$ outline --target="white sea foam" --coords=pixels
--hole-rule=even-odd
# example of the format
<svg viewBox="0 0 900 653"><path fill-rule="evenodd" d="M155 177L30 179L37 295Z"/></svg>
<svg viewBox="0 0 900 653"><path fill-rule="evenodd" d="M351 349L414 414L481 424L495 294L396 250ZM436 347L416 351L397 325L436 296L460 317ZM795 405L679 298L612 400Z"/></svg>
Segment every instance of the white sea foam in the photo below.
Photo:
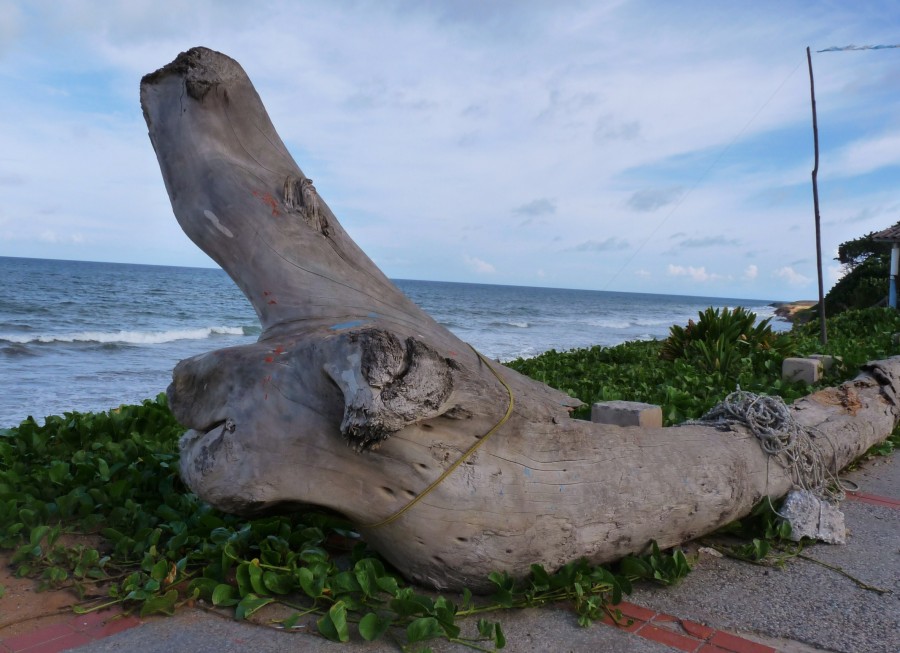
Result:
<svg viewBox="0 0 900 653"><path fill-rule="evenodd" d="M245 335L245 330L241 327L215 326L211 327L188 329L178 329L163 331L124 331L110 332L88 331L65 334L43 334L34 336L15 334L0 334L0 342L4 341L19 344L48 343L94 343L107 344L112 343L142 345L150 345L163 344L180 340L199 340L218 335Z"/></svg>
<svg viewBox="0 0 900 653"><path fill-rule="evenodd" d="M488 322L483 326L490 328L503 328L512 327L525 329L531 326L529 322L518 320L504 319ZM455 328L455 325L452 325L448 328Z"/></svg>
<svg viewBox="0 0 900 653"><path fill-rule="evenodd" d="M591 319L586 321L589 326L612 329L624 329L630 327L631 323L626 320L619 320L607 318L605 319L602 318L598 319Z"/></svg>
<svg viewBox="0 0 900 653"><path fill-rule="evenodd" d="M668 327L674 324L683 324L687 322L687 318L680 320L676 317L668 317L661 319L657 319L637 318L634 323L636 326L649 327Z"/></svg>

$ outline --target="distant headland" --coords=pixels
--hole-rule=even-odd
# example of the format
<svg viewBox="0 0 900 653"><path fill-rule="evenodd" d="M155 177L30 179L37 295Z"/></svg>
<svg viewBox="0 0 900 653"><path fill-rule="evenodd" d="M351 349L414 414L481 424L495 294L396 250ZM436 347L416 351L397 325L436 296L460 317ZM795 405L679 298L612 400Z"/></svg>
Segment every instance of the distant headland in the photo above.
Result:
<svg viewBox="0 0 900 653"><path fill-rule="evenodd" d="M812 300L802 300L791 302L775 302L771 305L775 307L775 315L789 322L794 322L799 313L816 306L819 302Z"/></svg>

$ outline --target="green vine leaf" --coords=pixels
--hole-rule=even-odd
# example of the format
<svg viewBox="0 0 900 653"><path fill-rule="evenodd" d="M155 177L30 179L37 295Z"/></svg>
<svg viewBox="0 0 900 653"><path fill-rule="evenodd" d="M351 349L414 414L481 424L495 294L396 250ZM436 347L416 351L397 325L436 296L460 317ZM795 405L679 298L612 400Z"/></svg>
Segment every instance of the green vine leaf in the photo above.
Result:
<svg viewBox="0 0 900 653"><path fill-rule="evenodd" d="M284 573L279 573L271 571L265 571L262 578L265 589L274 594L286 595L292 592L295 587L294 579L291 575Z"/></svg>
<svg viewBox="0 0 900 653"><path fill-rule="evenodd" d="M360 635L367 641L374 641L381 638L393 623L392 619L380 616L372 611L363 616L358 625Z"/></svg>
<svg viewBox="0 0 900 653"><path fill-rule="evenodd" d="M250 616L257 611L275 600L273 597L260 597L251 593L241 599L235 609L235 619L239 620L243 620Z"/></svg>
<svg viewBox="0 0 900 653"><path fill-rule="evenodd" d="M347 610L343 601L337 601L317 622L318 630L323 636L332 641L339 642L345 642L349 641L349 629L347 619Z"/></svg>
<svg viewBox="0 0 900 653"><path fill-rule="evenodd" d="M229 607L237 604L240 600L237 595L237 591L235 587L228 584L218 584L213 591L211 595L212 604L218 607Z"/></svg>
<svg viewBox="0 0 900 653"><path fill-rule="evenodd" d="M170 615L174 614L175 609L178 597L177 591L173 589L160 596L156 596L148 597L144 602L141 608L140 615L142 618L156 613Z"/></svg>
<svg viewBox="0 0 900 653"><path fill-rule="evenodd" d="M443 632L441 625L435 617L419 617L411 622L407 627L406 632L408 643L414 643L431 639L442 636Z"/></svg>
<svg viewBox="0 0 900 653"><path fill-rule="evenodd" d="M311 598L316 599L322 596L325 584L325 578L321 575L317 575L309 567L300 567L295 572L295 576L303 591Z"/></svg>

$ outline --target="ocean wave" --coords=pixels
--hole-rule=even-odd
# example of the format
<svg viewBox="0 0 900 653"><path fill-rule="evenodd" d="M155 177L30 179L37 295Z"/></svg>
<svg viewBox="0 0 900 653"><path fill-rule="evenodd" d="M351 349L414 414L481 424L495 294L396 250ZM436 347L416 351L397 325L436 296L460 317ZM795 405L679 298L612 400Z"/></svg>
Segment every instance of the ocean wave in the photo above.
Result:
<svg viewBox="0 0 900 653"><path fill-rule="evenodd" d="M688 318L684 318L679 316L672 316L670 317L653 319L647 318L636 318L634 322L634 326L647 327L668 327L677 324L686 324Z"/></svg>
<svg viewBox="0 0 900 653"><path fill-rule="evenodd" d="M493 327L504 327L525 328L529 328L530 324L526 321L507 320L503 321L498 321L490 322L488 326Z"/></svg>
<svg viewBox="0 0 900 653"><path fill-rule="evenodd" d="M632 326L631 322L627 320L620 320L610 319L590 319L585 322L590 326L600 328L621 329L628 328Z"/></svg>
<svg viewBox="0 0 900 653"><path fill-rule="evenodd" d="M237 336L252 335L254 327L239 327L216 326L204 328L177 329L162 331L125 331L109 332L87 331L68 334L44 334L38 335L0 334L0 342L7 342L17 344L89 343L113 344L152 345L163 344L180 340L194 340L220 336Z"/></svg>
<svg viewBox="0 0 900 653"><path fill-rule="evenodd" d="M1 347L0 348L0 354L10 357L17 357L32 356L37 355L33 351L24 344L18 343L9 343L11 344Z"/></svg>

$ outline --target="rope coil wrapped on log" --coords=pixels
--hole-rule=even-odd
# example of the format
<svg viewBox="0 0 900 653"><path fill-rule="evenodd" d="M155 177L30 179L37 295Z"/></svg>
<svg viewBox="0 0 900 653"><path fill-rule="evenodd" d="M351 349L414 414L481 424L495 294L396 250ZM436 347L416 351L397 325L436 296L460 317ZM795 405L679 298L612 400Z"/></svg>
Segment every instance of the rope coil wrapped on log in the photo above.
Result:
<svg viewBox="0 0 900 653"><path fill-rule="evenodd" d="M816 434L796 421L789 408L781 397L756 394L738 389L697 420L688 421L684 424L711 425L723 430L730 430L732 426L739 424L745 427L755 436L764 452L789 471L795 488L808 491L817 497L835 503L844 499L845 494L835 472L828 469L822 449L815 440Z"/></svg>

